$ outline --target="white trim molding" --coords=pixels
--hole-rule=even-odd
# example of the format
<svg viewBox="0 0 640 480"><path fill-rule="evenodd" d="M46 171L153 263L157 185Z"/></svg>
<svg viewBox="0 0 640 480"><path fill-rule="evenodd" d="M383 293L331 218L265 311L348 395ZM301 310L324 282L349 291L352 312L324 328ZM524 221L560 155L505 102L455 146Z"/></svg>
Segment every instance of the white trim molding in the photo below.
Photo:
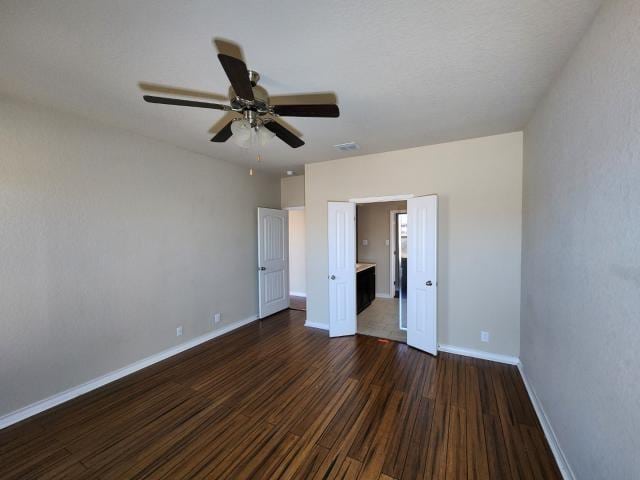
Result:
<svg viewBox="0 0 640 480"><path fill-rule="evenodd" d="M290 291L289 294L290 296L305 297L306 299L307 295L305 292L298 292Z"/></svg>
<svg viewBox="0 0 640 480"><path fill-rule="evenodd" d="M497 362L512 365L518 365L519 361L518 357L499 354L484 351L449 345L444 345L440 344L437 349L443 352L455 354Z"/></svg>
<svg viewBox="0 0 640 480"><path fill-rule="evenodd" d="M416 196L412 194L401 194L397 195L383 196L373 197L353 198L348 200L348 202L359 204L368 203L373 203L386 202L407 200Z"/></svg>
<svg viewBox="0 0 640 480"><path fill-rule="evenodd" d="M0 417L0 429L4 428L68 401L126 376L210 340L223 335L257 320L257 314L248 318L234 322L219 329L202 335L180 344L98 377L54 395L21 408Z"/></svg>
<svg viewBox="0 0 640 480"><path fill-rule="evenodd" d="M375 296L377 298L383 298L388 299L395 298L391 295L386 293L376 293Z"/></svg>
<svg viewBox="0 0 640 480"><path fill-rule="evenodd" d="M326 324L316 322L312 322L306 321L304 325L305 327L309 327L328 331L330 327Z"/></svg>
<svg viewBox="0 0 640 480"><path fill-rule="evenodd" d="M517 366L524 383L529 396L541 425L550 448L553 454L559 469L564 480L575 480L576 478L565 455L561 447L549 420L535 391L529 382L525 374L523 366L520 361Z"/></svg>

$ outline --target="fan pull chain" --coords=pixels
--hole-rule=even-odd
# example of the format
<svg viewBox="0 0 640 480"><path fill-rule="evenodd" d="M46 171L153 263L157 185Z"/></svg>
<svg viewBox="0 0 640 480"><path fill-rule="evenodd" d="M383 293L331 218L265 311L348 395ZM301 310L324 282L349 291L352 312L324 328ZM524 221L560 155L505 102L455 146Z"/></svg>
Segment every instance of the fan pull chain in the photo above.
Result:
<svg viewBox="0 0 640 480"><path fill-rule="evenodd" d="M260 153L257 153L256 157L256 161L257 161L259 165L261 161L261 157ZM249 175L252 176L254 175L254 171L253 167L250 167L249 171Z"/></svg>

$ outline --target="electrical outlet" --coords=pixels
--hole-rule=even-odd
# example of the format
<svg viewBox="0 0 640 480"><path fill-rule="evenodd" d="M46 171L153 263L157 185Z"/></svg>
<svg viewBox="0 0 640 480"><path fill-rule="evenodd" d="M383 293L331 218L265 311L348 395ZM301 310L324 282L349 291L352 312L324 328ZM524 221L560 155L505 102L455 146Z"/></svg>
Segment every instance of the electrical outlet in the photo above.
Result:
<svg viewBox="0 0 640 480"><path fill-rule="evenodd" d="M368 240L364 239L362 242L363 247L364 246L368 246Z"/></svg>
<svg viewBox="0 0 640 480"><path fill-rule="evenodd" d="M183 328L182 326L178 326L176 329L176 336L182 336L183 332Z"/></svg>
<svg viewBox="0 0 640 480"><path fill-rule="evenodd" d="M219 313L215 313L214 316L214 324L216 324L220 322L221 320L221 314Z"/></svg>
<svg viewBox="0 0 640 480"><path fill-rule="evenodd" d="M385 240L385 245L388 246L390 245L390 240L386 239L388 240Z"/></svg>
<svg viewBox="0 0 640 480"><path fill-rule="evenodd" d="M489 332L485 331L481 331L481 341L484 342L489 342L490 337Z"/></svg>

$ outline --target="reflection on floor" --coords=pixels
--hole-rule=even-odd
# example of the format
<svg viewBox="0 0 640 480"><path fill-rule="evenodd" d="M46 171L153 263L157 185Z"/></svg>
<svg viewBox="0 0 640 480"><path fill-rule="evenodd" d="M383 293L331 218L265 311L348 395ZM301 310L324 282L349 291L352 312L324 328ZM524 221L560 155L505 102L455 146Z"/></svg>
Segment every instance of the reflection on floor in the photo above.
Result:
<svg viewBox="0 0 640 480"><path fill-rule="evenodd" d="M398 299L376 298L371 305L363 311L357 317L357 332L361 334L399 341L406 342L406 332L399 328Z"/></svg>
<svg viewBox="0 0 640 480"><path fill-rule="evenodd" d="M306 298L304 297L290 295L290 303L289 308L293 310L297 310L306 311Z"/></svg>

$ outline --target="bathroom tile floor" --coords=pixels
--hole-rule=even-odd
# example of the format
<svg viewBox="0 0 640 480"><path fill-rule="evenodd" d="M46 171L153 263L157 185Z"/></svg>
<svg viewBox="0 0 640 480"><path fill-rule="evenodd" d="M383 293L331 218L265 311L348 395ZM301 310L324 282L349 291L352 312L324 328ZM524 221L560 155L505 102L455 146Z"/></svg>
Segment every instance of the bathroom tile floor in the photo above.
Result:
<svg viewBox="0 0 640 480"><path fill-rule="evenodd" d="M406 332L399 328L399 299L395 298L390 299L386 298L375 298L371 305L359 314L357 318L357 332L360 334L389 339L402 342L406 342Z"/></svg>

